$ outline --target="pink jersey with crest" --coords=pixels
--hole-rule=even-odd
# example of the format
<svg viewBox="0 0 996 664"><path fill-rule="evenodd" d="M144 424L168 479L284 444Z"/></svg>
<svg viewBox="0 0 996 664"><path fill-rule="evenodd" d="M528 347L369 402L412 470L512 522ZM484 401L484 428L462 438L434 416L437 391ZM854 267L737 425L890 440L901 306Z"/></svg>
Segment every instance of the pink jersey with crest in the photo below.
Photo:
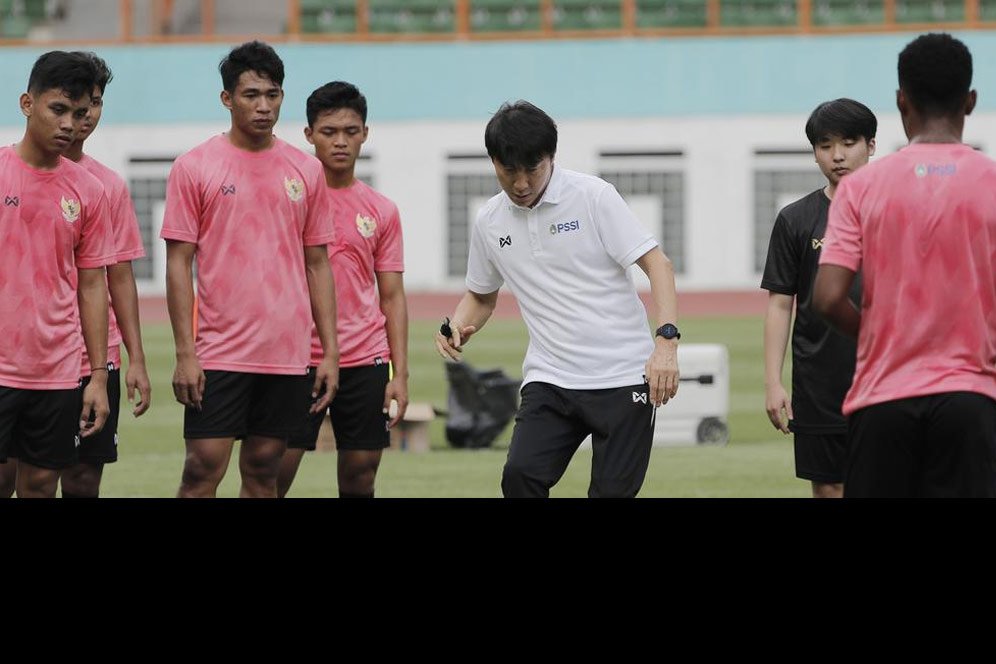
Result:
<svg viewBox="0 0 996 664"><path fill-rule="evenodd" d="M340 189L326 187L325 191L336 209L336 244L329 246L329 257L336 285L337 329L340 367L369 366L377 361L387 362L391 357L385 325L386 318L380 308L375 272L404 272L402 229L397 205L359 179L348 187ZM317 365L324 355L316 329L312 329L311 365Z"/></svg>
<svg viewBox="0 0 996 664"><path fill-rule="evenodd" d="M976 392L996 399L996 162L963 144L914 144L865 167L843 179L831 204L827 232L820 263L838 265L863 274L863 290L855 376L842 408L844 415L874 404L911 397L958 391Z"/></svg>
<svg viewBox="0 0 996 664"><path fill-rule="evenodd" d="M115 262L115 249L111 236L107 198L101 183L80 166L63 158L55 169L48 171L32 168L19 157L13 146L0 148L0 238L0 386L36 390L74 389L79 385L81 356L83 346L77 301L78 269L101 268Z"/></svg>
<svg viewBox="0 0 996 664"><path fill-rule="evenodd" d="M115 249L115 264L144 257L145 253L136 215L126 183L116 172L89 156L84 154L78 164L99 180L104 187L107 197L113 238ZM118 368L122 367L120 345L122 338L113 308L109 308L108 317L108 343L107 362ZM88 355L84 347L82 367L82 376L90 376L91 366Z"/></svg>
<svg viewBox="0 0 996 664"><path fill-rule="evenodd" d="M331 203L326 195L323 168L317 159L277 138L268 150L251 152L235 148L224 133L212 138L176 159L169 175L162 238L196 244L197 316L196 353L203 369L270 374L302 374L307 371L312 318L303 247L325 245L335 240Z"/></svg>

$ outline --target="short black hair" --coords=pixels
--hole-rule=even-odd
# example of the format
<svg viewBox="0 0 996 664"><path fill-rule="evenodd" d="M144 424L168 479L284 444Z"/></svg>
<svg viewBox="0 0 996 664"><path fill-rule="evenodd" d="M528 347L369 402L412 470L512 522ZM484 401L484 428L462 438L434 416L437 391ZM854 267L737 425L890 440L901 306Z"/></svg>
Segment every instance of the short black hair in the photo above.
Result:
<svg viewBox="0 0 996 664"><path fill-rule="evenodd" d="M513 103L504 103L488 122L485 131L485 143L488 155L506 167L515 168L534 166L545 157L555 155L557 144L557 125L549 115L534 105L524 100L519 100Z"/></svg>
<svg viewBox="0 0 996 664"><path fill-rule="evenodd" d="M898 76L900 88L915 109L929 115L954 115L963 107L970 90L973 70L972 57L964 43L946 33L928 33L918 37L908 44L898 56Z"/></svg>
<svg viewBox="0 0 996 664"><path fill-rule="evenodd" d="M361 93L356 86L350 83L341 81L334 81L326 84L313 91L306 101L306 113L309 126L313 126L319 115L324 112L337 110L345 108L350 109L358 113L365 125L367 118L367 104L365 96Z"/></svg>
<svg viewBox="0 0 996 664"><path fill-rule="evenodd" d="M93 52L89 52L75 51L74 53L90 60L96 71L97 77L95 83L103 95L107 85L113 80L113 74L111 70L104 59L98 56Z"/></svg>
<svg viewBox="0 0 996 664"><path fill-rule="evenodd" d="M810 144L814 146L832 136L839 136L846 139L856 139L863 138L866 142L875 138L877 129L877 118L869 108L860 102L847 98L841 98L819 104L809 117L805 127L805 132Z"/></svg>
<svg viewBox="0 0 996 664"><path fill-rule="evenodd" d="M221 75L224 89L230 93L234 91L241 74L247 71L251 71L267 78L281 87L284 79L284 66L281 59L270 45L257 40L253 40L242 44L232 49L219 63L219 71Z"/></svg>
<svg viewBox="0 0 996 664"><path fill-rule="evenodd" d="M50 51L40 56L33 65L28 82L28 93L39 94L52 89L61 89L74 101L92 93L98 75L96 69L90 59L77 52L73 53L62 51Z"/></svg>

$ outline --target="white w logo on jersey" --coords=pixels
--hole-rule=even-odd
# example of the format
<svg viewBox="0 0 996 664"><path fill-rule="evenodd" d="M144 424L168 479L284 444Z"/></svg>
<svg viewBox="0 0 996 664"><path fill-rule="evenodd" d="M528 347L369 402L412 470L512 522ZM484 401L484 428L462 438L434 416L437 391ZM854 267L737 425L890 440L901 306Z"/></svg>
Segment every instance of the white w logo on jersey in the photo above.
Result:
<svg viewBox="0 0 996 664"><path fill-rule="evenodd" d="M633 403L640 402L646 404L647 402L647 393L632 392L632 397Z"/></svg>

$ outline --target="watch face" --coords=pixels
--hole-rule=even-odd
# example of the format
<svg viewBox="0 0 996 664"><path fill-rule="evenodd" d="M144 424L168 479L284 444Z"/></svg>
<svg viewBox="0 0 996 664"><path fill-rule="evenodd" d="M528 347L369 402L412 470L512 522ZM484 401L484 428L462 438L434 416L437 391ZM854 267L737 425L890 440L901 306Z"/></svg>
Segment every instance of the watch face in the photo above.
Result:
<svg viewBox="0 0 996 664"><path fill-rule="evenodd" d="M672 324L665 324L659 328L657 334L667 339L671 339L677 336L678 331L676 327Z"/></svg>

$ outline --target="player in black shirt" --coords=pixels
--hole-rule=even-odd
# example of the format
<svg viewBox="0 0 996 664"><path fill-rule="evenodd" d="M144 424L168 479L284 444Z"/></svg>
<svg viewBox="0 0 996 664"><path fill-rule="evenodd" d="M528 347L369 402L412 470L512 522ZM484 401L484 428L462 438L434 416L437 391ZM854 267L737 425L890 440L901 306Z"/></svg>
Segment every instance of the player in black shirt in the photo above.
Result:
<svg viewBox="0 0 996 664"><path fill-rule="evenodd" d="M794 433L796 476L812 482L813 497L842 497L847 424L840 408L853 377L856 357L856 342L832 330L811 308L812 291L826 227L830 202L842 177L866 164L875 150L876 118L866 105L844 98L820 104L809 117L805 129L818 164L828 184L780 210L772 231L761 287L769 291L764 337L766 412L774 427L786 434ZM782 384L781 377L794 303L797 307L792 336L793 367L791 401ZM858 303L861 291L859 274L851 290L851 298Z"/></svg>

